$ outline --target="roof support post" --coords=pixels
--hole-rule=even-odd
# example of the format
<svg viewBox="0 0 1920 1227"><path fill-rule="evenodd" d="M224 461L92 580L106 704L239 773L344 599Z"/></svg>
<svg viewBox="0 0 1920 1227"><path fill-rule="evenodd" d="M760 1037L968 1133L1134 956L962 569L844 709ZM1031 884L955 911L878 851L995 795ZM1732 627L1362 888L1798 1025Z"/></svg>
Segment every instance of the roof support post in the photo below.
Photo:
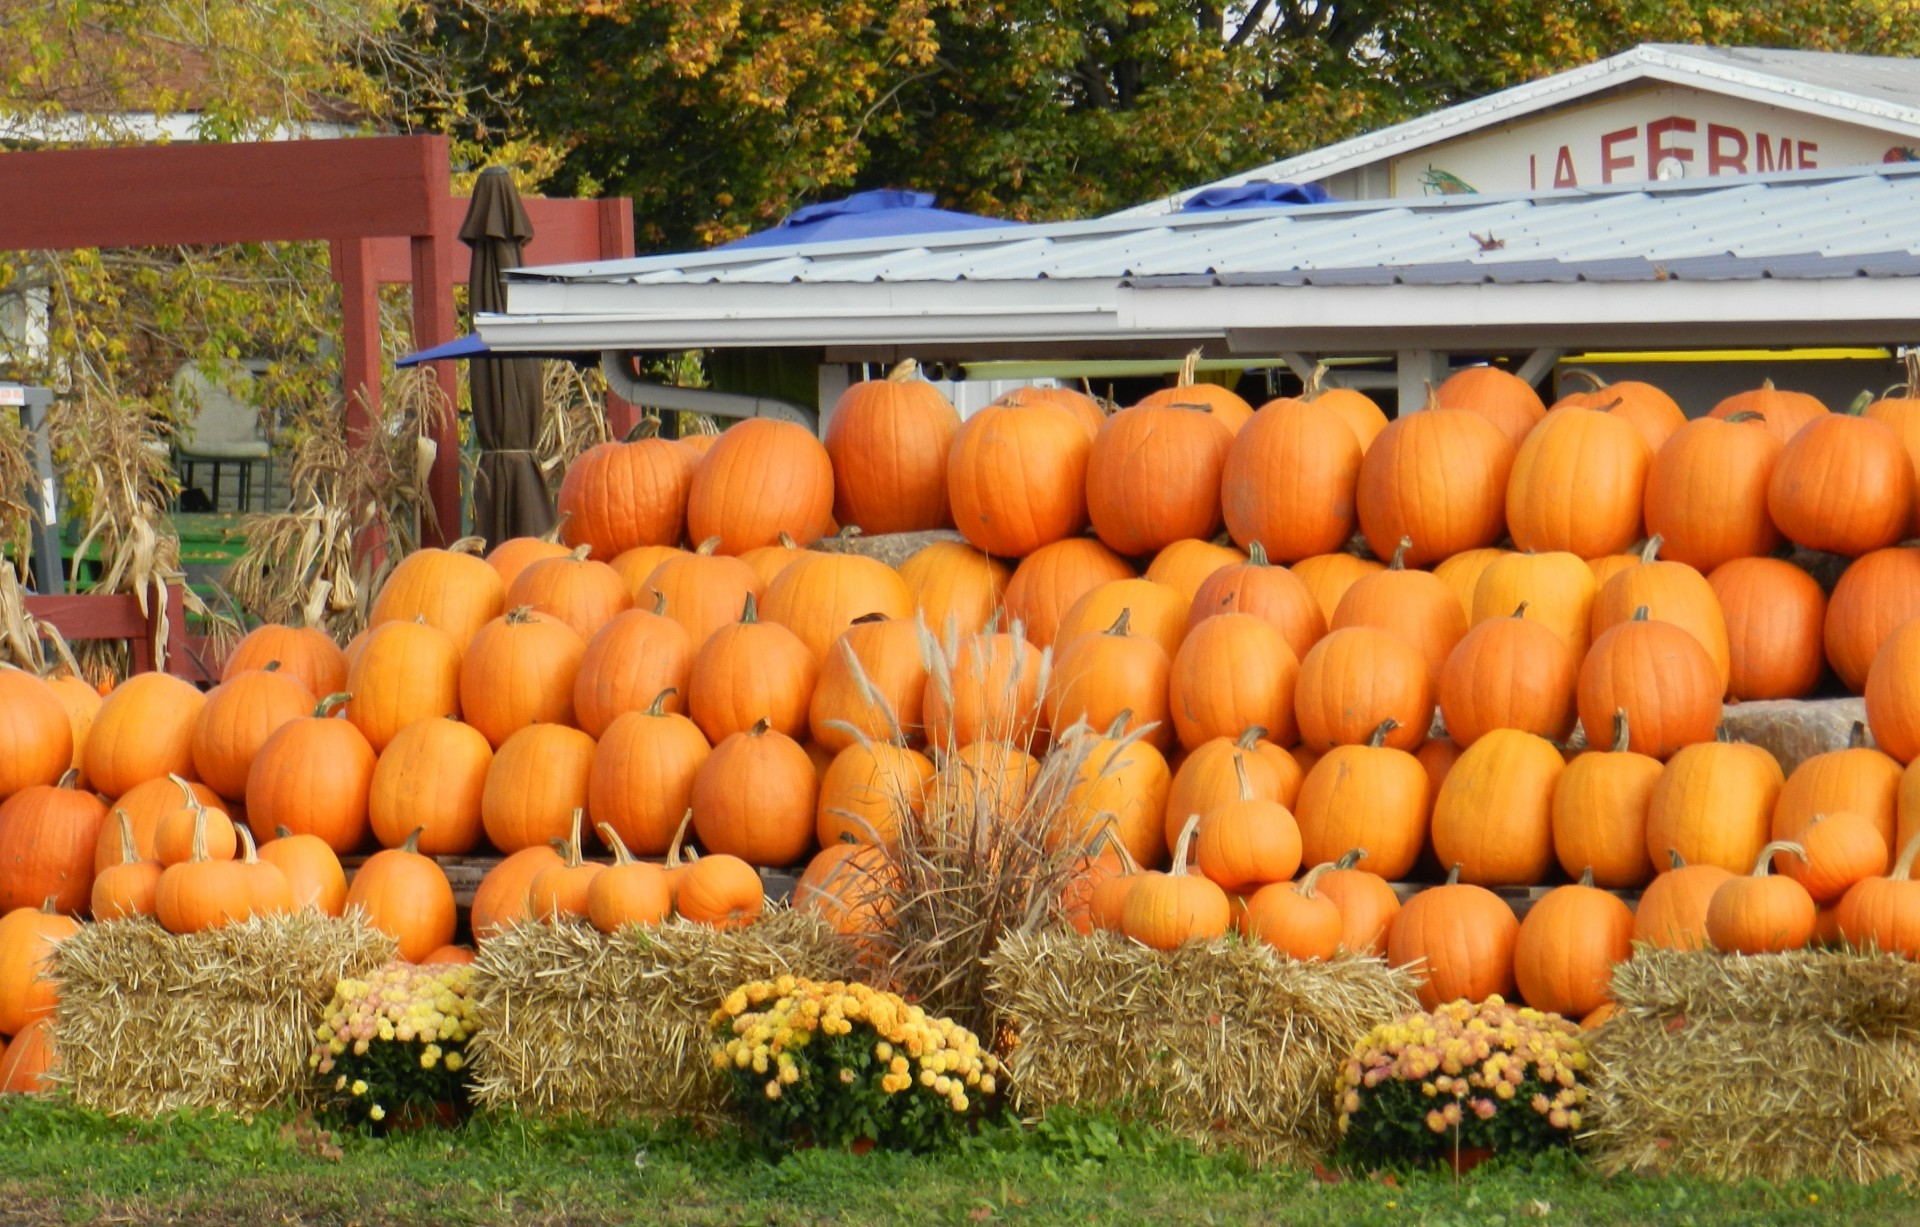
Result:
<svg viewBox="0 0 1920 1227"><path fill-rule="evenodd" d="M1446 355L1437 350L1400 350L1397 355L1397 372L1398 414L1402 415L1426 408L1429 387L1436 386L1444 379L1446 372Z"/></svg>
<svg viewBox="0 0 1920 1227"><path fill-rule="evenodd" d="M1534 351L1515 369L1516 376L1532 386L1538 387L1541 381L1547 376L1566 351L1558 348L1542 348Z"/></svg>

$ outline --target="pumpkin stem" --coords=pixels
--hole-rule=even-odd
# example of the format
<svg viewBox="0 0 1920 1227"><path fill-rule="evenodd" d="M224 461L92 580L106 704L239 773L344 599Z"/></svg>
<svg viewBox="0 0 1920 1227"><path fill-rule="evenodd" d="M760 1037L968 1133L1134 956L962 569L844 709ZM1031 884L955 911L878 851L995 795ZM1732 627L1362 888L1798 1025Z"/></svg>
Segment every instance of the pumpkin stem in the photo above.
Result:
<svg viewBox="0 0 1920 1227"><path fill-rule="evenodd" d="M1316 887L1321 877L1337 867L1334 862L1324 862L1311 868L1294 887L1295 891L1304 898L1312 899L1318 897Z"/></svg>
<svg viewBox="0 0 1920 1227"><path fill-rule="evenodd" d="M1875 399L1875 394L1870 390L1862 390L1852 401L1843 414L1858 417L1863 415L1864 411Z"/></svg>
<svg viewBox="0 0 1920 1227"><path fill-rule="evenodd" d="M665 862L668 869L677 868L682 864L682 848L693 818L693 812L690 806L685 812L668 849Z"/></svg>
<svg viewBox="0 0 1920 1227"><path fill-rule="evenodd" d="M714 535L702 540L695 549L694 553L699 556L712 556L716 554L723 541L722 536Z"/></svg>
<svg viewBox="0 0 1920 1227"><path fill-rule="evenodd" d="M1368 855L1365 848L1353 848L1344 853L1334 864L1334 868L1342 870L1352 870Z"/></svg>
<svg viewBox="0 0 1920 1227"><path fill-rule="evenodd" d="M653 607L651 611L654 615L662 617L666 616L667 602L665 593L657 588L651 589L653 596Z"/></svg>
<svg viewBox="0 0 1920 1227"><path fill-rule="evenodd" d="M1593 867L1589 865L1584 867L1577 884L1583 887L1591 888L1595 887Z"/></svg>
<svg viewBox="0 0 1920 1227"><path fill-rule="evenodd" d="M570 833L563 853L566 868L579 868L583 865L582 846L582 828L584 813L583 808L575 807L572 812Z"/></svg>
<svg viewBox="0 0 1920 1227"><path fill-rule="evenodd" d="M559 513L553 525L538 538L544 543L551 544L560 544L563 529L574 513L570 509Z"/></svg>
<svg viewBox="0 0 1920 1227"><path fill-rule="evenodd" d="M1515 619L1521 619L1525 617L1526 612L1531 602L1527 600L1522 600L1516 607L1512 613L1511 617Z"/></svg>
<svg viewBox="0 0 1920 1227"><path fill-rule="evenodd" d="M1195 347L1186 354L1180 366L1177 376L1176 387L1188 387L1197 382L1197 367L1203 351L1201 347Z"/></svg>
<svg viewBox="0 0 1920 1227"><path fill-rule="evenodd" d="M661 427L661 421L657 414L649 414L643 416L621 439L624 444L656 438Z"/></svg>
<svg viewBox="0 0 1920 1227"><path fill-rule="evenodd" d="M1243 751L1253 751L1260 741L1266 737L1269 731L1265 726L1250 725L1234 743L1236 748Z"/></svg>
<svg viewBox="0 0 1920 1227"><path fill-rule="evenodd" d="M1266 549L1262 543L1256 540L1248 543L1248 562L1254 566L1267 567L1271 565Z"/></svg>
<svg viewBox="0 0 1920 1227"><path fill-rule="evenodd" d="M832 539L837 541L850 542L864 535L864 529L856 524L849 524L844 526L836 533Z"/></svg>
<svg viewBox="0 0 1920 1227"><path fill-rule="evenodd" d="M262 671L271 673L280 671L282 662L276 659L268 662L262 667Z"/></svg>
<svg viewBox="0 0 1920 1227"><path fill-rule="evenodd" d="M1238 783L1240 801L1250 801L1255 799L1243 753L1236 752L1233 757L1234 767Z"/></svg>
<svg viewBox="0 0 1920 1227"><path fill-rule="evenodd" d="M1729 423L1740 423L1750 421L1757 421L1764 424L1767 420L1764 414L1758 411L1748 410L1743 410L1730 415L1725 420Z"/></svg>
<svg viewBox="0 0 1920 1227"><path fill-rule="evenodd" d="M313 711L313 718L327 718L331 716L333 710L351 701L354 697L352 692L337 692L321 699Z"/></svg>
<svg viewBox="0 0 1920 1227"><path fill-rule="evenodd" d="M895 365L886 375L886 381L892 383L904 383L914 381L920 375L920 367L916 360L907 358Z"/></svg>
<svg viewBox="0 0 1920 1227"><path fill-rule="evenodd" d="M783 530L777 534L777 542L780 547L790 550L796 550L800 548L796 540L787 531Z"/></svg>
<svg viewBox="0 0 1920 1227"><path fill-rule="evenodd" d="M1578 379L1587 383L1589 391L1597 392L1610 386L1606 380L1596 372L1586 368L1569 368L1563 374L1567 377Z"/></svg>
<svg viewBox="0 0 1920 1227"><path fill-rule="evenodd" d="M284 824L276 824L275 829L275 837L278 839L287 839L293 837L293 832Z"/></svg>
<svg viewBox="0 0 1920 1227"><path fill-rule="evenodd" d="M207 841L207 811L189 791L189 796L193 803L194 817L189 861L195 863L201 863L209 860Z"/></svg>
<svg viewBox="0 0 1920 1227"><path fill-rule="evenodd" d="M1640 552L1639 556L1641 564L1648 564L1657 560L1658 554L1664 543L1663 534L1656 533L1651 535Z"/></svg>
<svg viewBox="0 0 1920 1227"><path fill-rule="evenodd" d="M1645 622L1649 621L1649 607L1645 605L1639 605L1635 610L1632 621L1639 622Z"/></svg>
<svg viewBox="0 0 1920 1227"><path fill-rule="evenodd" d="M1685 868L1687 864L1681 854L1678 848L1669 848L1670 867L1674 870Z"/></svg>
<svg viewBox="0 0 1920 1227"><path fill-rule="evenodd" d="M126 810L117 807L114 811L119 830L121 854L121 865L138 863L140 859L130 816Z"/></svg>
<svg viewBox="0 0 1920 1227"><path fill-rule="evenodd" d="M486 551L486 542L484 538L479 536L468 536L455 541L447 547L447 552L455 554L465 554L477 557L483 557Z"/></svg>
<svg viewBox="0 0 1920 1227"><path fill-rule="evenodd" d="M1110 636L1123 637L1127 636L1129 632L1130 616L1130 608L1123 608L1113 623L1108 627L1104 633Z"/></svg>
<svg viewBox="0 0 1920 1227"><path fill-rule="evenodd" d="M1450 886L1459 884L1459 881L1462 870L1462 863L1457 862L1452 865L1449 871L1445 884Z"/></svg>
<svg viewBox="0 0 1920 1227"><path fill-rule="evenodd" d="M248 865L259 865L257 846L250 830L245 824L238 822L233 822L233 826L242 846L242 863Z"/></svg>
<svg viewBox="0 0 1920 1227"><path fill-rule="evenodd" d="M1133 875L1141 872L1141 868L1120 836L1116 827L1111 821L1101 826L1094 851L1098 855L1098 843L1103 841L1115 851L1121 862L1123 873Z"/></svg>
<svg viewBox="0 0 1920 1227"><path fill-rule="evenodd" d="M1324 383L1329 370L1325 362L1316 362L1303 383L1302 395L1300 399L1310 402L1318 398L1325 390Z"/></svg>
<svg viewBox="0 0 1920 1227"><path fill-rule="evenodd" d="M79 768L68 768L61 776L56 785L60 789L70 790L76 787L79 777Z"/></svg>
<svg viewBox="0 0 1920 1227"><path fill-rule="evenodd" d="M1393 571L1405 571L1405 557L1413 544L1410 535L1403 535L1398 542L1389 562L1387 569Z"/></svg>
<svg viewBox="0 0 1920 1227"><path fill-rule="evenodd" d="M748 731L748 736L757 738L764 735L771 730L770 718L762 716Z"/></svg>
<svg viewBox="0 0 1920 1227"><path fill-rule="evenodd" d="M1189 816L1183 827L1173 853L1173 862L1168 872L1170 876L1185 876L1189 874L1188 859L1190 849L1200 823L1200 817L1197 813Z"/></svg>
<svg viewBox="0 0 1920 1227"><path fill-rule="evenodd" d="M1808 857L1804 846L1798 842L1781 840L1767 843L1760 852L1751 876L1758 877L1767 876L1772 859L1776 853L1797 856L1803 864L1808 863Z"/></svg>
<svg viewBox="0 0 1920 1227"><path fill-rule="evenodd" d="M679 693L677 687L667 687L656 695L649 706L645 710L644 714L653 717L663 717L668 714L665 710L664 705L669 698Z"/></svg>
<svg viewBox="0 0 1920 1227"><path fill-rule="evenodd" d="M1613 720L1613 738L1611 749L1613 753L1623 753L1628 750L1630 743L1628 712L1623 708L1616 708Z"/></svg>
<svg viewBox="0 0 1920 1227"><path fill-rule="evenodd" d="M505 618L506 624L515 626L527 624L535 620L535 611L533 605L520 605L506 612Z"/></svg>
<svg viewBox="0 0 1920 1227"><path fill-rule="evenodd" d="M303 628L316 629L323 629L322 623L332 588L331 580L319 579L311 587L308 600L301 610Z"/></svg>
<svg viewBox="0 0 1920 1227"><path fill-rule="evenodd" d="M857 617L851 620L849 625L866 625L889 621L889 615L881 611L875 611Z"/></svg>
<svg viewBox="0 0 1920 1227"><path fill-rule="evenodd" d="M57 895L47 895L43 901L41 912L48 915L57 914Z"/></svg>
<svg viewBox="0 0 1920 1227"><path fill-rule="evenodd" d="M569 560L579 562L587 561L591 553L591 545L584 543L573 548L567 556Z"/></svg>
<svg viewBox="0 0 1920 1227"><path fill-rule="evenodd" d="M750 590L746 597L741 617L738 621L743 624L750 624L758 622L758 615L757 602L754 594Z"/></svg>
<svg viewBox="0 0 1920 1227"><path fill-rule="evenodd" d="M408 835L402 846L402 850L410 854L419 855L419 841L425 830L425 826L417 826Z"/></svg>
<svg viewBox="0 0 1920 1227"><path fill-rule="evenodd" d="M1861 749L1867 746L1867 727L1864 721L1855 721L1851 726L1848 743L1848 749Z"/></svg>
<svg viewBox="0 0 1920 1227"><path fill-rule="evenodd" d="M1889 876L1891 880L1908 881L1917 856L1920 856L1920 832L1909 839Z"/></svg>
<svg viewBox="0 0 1920 1227"><path fill-rule="evenodd" d="M1381 722L1371 733L1367 744L1371 748L1382 748L1386 738L1395 730L1401 727L1400 722L1396 719L1389 717Z"/></svg>
<svg viewBox="0 0 1920 1227"><path fill-rule="evenodd" d="M615 829L607 822L598 822L595 827L604 842L612 849L614 866L636 863L629 849Z"/></svg>

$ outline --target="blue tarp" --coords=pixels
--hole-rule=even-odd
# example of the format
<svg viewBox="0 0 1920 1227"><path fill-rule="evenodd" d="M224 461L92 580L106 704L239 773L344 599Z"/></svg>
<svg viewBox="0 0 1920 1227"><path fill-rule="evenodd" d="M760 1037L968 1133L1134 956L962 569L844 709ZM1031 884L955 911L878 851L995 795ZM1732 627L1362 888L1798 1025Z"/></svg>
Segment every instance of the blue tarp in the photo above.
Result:
<svg viewBox="0 0 1920 1227"><path fill-rule="evenodd" d="M723 245L720 249L783 246L804 243L1016 226L1020 223L933 207L934 196L930 193L883 189L857 193L844 199L805 206L797 210L775 226Z"/></svg>
<svg viewBox="0 0 1920 1227"><path fill-rule="evenodd" d="M1180 212L1216 211L1263 206L1293 206L1326 203L1334 200L1322 186L1316 183L1301 184L1267 181L1253 181L1238 185L1207 189L1196 193L1183 203Z"/></svg>
<svg viewBox="0 0 1920 1227"><path fill-rule="evenodd" d="M413 353L396 360L395 366L404 368L435 360L467 358L489 354L488 347L478 334L471 334L446 343Z"/></svg>

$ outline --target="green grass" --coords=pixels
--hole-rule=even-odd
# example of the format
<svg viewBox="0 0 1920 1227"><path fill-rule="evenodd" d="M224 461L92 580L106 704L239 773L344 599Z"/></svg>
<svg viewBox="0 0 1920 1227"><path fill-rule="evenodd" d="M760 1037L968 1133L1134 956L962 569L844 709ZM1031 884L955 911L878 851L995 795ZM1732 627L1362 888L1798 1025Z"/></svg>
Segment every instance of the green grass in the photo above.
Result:
<svg viewBox="0 0 1920 1227"><path fill-rule="evenodd" d="M479 1116L457 1131L424 1130L380 1140L330 1134L303 1119L278 1115L249 1122L192 1114L154 1122L114 1121L66 1104L11 1098L0 1104L0 1222L267 1224L911 1224L1033 1223L1494 1224L1643 1224L1821 1223L1844 1215L1849 1227L1914 1221L1920 1202L1898 1186L1715 1184L1683 1179L1600 1178L1571 1156L1490 1165L1456 1182L1450 1175L1348 1176L1253 1169L1236 1155L1208 1155L1151 1129L1103 1117L1061 1113L1034 1128L993 1127L949 1154L927 1157L806 1151L776 1163L754 1156L736 1139L699 1139L681 1128L602 1127Z"/></svg>

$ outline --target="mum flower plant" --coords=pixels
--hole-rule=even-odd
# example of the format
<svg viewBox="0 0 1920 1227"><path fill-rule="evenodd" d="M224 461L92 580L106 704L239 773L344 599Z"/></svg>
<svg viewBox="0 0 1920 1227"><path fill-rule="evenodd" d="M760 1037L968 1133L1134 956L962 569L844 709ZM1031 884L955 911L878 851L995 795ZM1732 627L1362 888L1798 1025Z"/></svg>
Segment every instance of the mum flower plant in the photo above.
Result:
<svg viewBox="0 0 1920 1227"><path fill-rule="evenodd" d="M1581 1076L1588 1065L1577 1025L1556 1015L1512 1005L1495 995L1478 1004L1463 999L1374 1028L1347 1063L1342 1080L1339 1125L1346 1153L1369 1164L1455 1160L1466 1150L1524 1153L1570 1144L1581 1123L1588 1092Z"/></svg>
<svg viewBox="0 0 1920 1227"><path fill-rule="evenodd" d="M462 1072L466 1064L466 1048L478 1025L469 994L473 968L466 965L412 965L395 961L364 979L341 979L317 1029L309 1065L323 1081L329 1111L347 1122L381 1133L399 1120L463 1113L468 1104L468 1084Z"/></svg>
<svg viewBox="0 0 1920 1227"><path fill-rule="evenodd" d="M825 1147L930 1149L964 1134L996 1093L1003 1073L1000 1063L971 1032L945 1018L934 1018L896 995L859 983L821 982L785 975L744 985L729 994L714 1015L714 1068L728 1072L734 1099L756 1133L777 1150L808 1142Z"/></svg>

